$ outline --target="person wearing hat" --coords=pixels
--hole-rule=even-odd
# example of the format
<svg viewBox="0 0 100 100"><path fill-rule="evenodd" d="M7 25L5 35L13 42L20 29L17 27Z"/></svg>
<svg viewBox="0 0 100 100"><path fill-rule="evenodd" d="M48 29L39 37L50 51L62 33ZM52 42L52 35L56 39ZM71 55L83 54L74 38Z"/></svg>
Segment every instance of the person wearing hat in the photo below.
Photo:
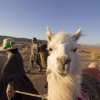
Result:
<svg viewBox="0 0 100 100"><path fill-rule="evenodd" d="M3 44L0 48L0 51L4 51L7 52L8 57L7 61L3 67L2 70L0 77L0 100L8 100L8 96L10 99L11 100L41 100L40 98L32 97L29 96L16 93L15 94L15 90L24 91L22 92L27 92L31 93L38 94L37 90L34 87L32 83L28 77L27 76L24 70L23 61L22 57L18 50L18 46L16 44L14 39L12 38L7 38L3 40ZM10 84L10 89L9 87Z"/></svg>
<svg viewBox="0 0 100 100"><path fill-rule="evenodd" d="M40 57L40 53L39 52L42 44L40 44L38 40L34 37L32 40L31 53L30 60L30 64L28 68L27 73L29 73L33 67L33 64L35 61L38 66L39 64L39 71L42 71L42 66Z"/></svg>

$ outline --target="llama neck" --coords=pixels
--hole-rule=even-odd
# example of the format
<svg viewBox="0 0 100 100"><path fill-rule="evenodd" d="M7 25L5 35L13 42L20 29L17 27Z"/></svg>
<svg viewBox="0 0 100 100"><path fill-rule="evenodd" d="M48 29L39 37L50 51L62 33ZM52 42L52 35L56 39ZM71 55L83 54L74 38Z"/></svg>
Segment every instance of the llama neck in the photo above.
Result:
<svg viewBox="0 0 100 100"><path fill-rule="evenodd" d="M70 75L70 74L66 76L62 76L56 73L50 73L52 74L48 75L48 100L77 100L78 97L80 92L80 77L76 75Z"/></svg>
<svg viewBox="0 0 100 100"><path fill-rule="evenodd" d="M66 88L69 94L68 93L69 97L73 97L72 98L68 100L77 100L77 99L80 94L80 86L81 80L80 75L74 75L70 74L72 75L68 75L68 77L66 77Z"/></svg>

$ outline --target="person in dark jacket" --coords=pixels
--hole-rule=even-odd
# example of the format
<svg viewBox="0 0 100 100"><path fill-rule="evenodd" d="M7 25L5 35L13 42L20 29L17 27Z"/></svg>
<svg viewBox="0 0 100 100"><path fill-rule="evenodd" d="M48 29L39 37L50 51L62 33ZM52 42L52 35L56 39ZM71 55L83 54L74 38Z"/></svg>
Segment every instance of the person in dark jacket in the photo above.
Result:
<svg viewBox="0 0 100 100"><path fill-rule="evenodd" d="M38 94L37 90L34 87L32 83L28 77L27 76L24 70L23 61L22 57L18 50L18 48L13 38L7 38L3 40L3 45L4 46L0 47L0 51L6 51L8 55L8 59L4 66L3 65L2 71L0 77L0 100L8 100L8 97L12 99L10 100L41 100L41 98L29 96L24 95L13 92L16 90L26 92L37 94ZM8 88L8 84L9 84L14 88Z"/></svg>

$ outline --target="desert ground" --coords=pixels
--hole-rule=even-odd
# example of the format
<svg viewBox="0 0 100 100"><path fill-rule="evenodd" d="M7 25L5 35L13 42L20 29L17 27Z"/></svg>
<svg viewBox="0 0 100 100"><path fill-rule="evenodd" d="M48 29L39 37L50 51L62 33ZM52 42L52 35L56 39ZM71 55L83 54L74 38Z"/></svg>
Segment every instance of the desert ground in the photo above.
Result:
<svg viewBox="0 0 100 100"><path fill-rule="evenodd" d="M78 50L77 51L80 57L81 62L82 64L82 68L88 68L88 66L91 62L96 61L99 63L100 66L100 61L99 57L100 53L99 50L100 52L100 48L89 46L79 46ZM44 72L38 72L39 69L38 66L34 66L34 67L31 72L30 74L27 74L28 76L31 80L36 88L40 94L43 94L47 92L46 88L45 87L47 80L46 82L46 77L45 70L46 70L44 67ZM98 55L98 57L96 56ZM97 52L97 55L96 54Z"/></svg>
<svg viewBox="0 0 100 100"><path fill-rule="evenodd" d="M78 54L79 54L82 65L82 68L87 68L90 63L94 61L97 61L100 65L100 47L86 45L82 45L80 43L77 49ZM47 93L47 89L45 87L46 83L47 85L46 77L46 73L45 75L46 69L47 68L43 68L43 72L39 72L39 68L35 63L33 67L33 68L29 74L27 72L27 75L30 79L37 90L38 90L39 94L43 94ZM19 49L24 61L25 68L25 72L26 71L29 65L30 55L31 40L26 39L22 39L21 37L21 39L15 38L17 42L19 45ZM1 69L3 65L6 60L7 60L6 55L4 52L2 53L0 53L0 67ZM0 37L0 41L1 41L6 37L2 37L1 39ZM0 42L1 45L3 43L1 42Z"/></svg>

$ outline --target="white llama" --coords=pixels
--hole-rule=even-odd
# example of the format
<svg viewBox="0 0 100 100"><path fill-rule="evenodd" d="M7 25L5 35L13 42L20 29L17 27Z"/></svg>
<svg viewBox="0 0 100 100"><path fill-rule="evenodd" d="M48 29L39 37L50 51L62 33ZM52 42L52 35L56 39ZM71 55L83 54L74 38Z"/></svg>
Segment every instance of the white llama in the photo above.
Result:
<svg viewBox="0 0 100 100"><path fill-rule="evenodd" d="M46 74L47 72L48 89L48 100L78 100L78 98L80 94L80 84L81 80L80 76L81 72L81 66L80 61L78 55L76 51L77 47L77 41L81 35L81 29L78 29L76 33L72 36L69 34L64 32L60 32L54 35L52 33L50 29L48 27L47 31L46 35L47 35L48 46L47 49L49 50L50 54L48 57L47 62L47 69Z"/></svg>

